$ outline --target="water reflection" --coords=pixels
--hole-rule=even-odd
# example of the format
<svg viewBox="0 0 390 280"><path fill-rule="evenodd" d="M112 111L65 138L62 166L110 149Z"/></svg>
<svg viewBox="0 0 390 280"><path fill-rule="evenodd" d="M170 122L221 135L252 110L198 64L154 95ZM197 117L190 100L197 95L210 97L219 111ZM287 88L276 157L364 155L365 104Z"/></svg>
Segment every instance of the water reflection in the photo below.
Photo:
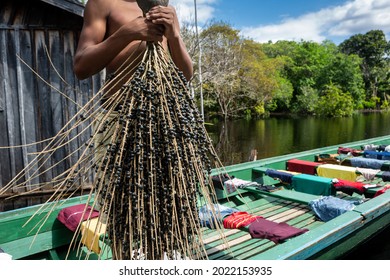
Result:
<svg viewBox="0 0 390 280"><path fill-rule="evenodd" d="M386 135L390 135L390 112L384 113L379 113L359 114L346 118L322 119L314 117L298 118L291 118L275 117L264 120L241 120L222 122L218 122L212 125L208 125L207 129L213 141L218 154L225 165L228 165L248 161L251 149L256 149L258 152L257 158L259 159L333 145Z"/></svg>

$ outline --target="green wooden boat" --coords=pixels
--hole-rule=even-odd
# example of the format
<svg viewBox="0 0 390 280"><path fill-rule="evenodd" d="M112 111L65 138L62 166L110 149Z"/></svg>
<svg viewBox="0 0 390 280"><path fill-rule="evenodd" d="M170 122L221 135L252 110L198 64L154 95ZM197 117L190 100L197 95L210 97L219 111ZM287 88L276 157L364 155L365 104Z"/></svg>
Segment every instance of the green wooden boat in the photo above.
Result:
<svg viewBox="0 0 390 280"><path fill-rule="evenodd" d="M204 227L204 240L210 260L237 260L314 259L338 259L374 237L390 225L390 191L374 197L387 184L381 176L387 171L379 170L374 177L362 183L376 185L376 187L368 189L364 195L355 193L349 194L331 189L330 195L345 200L362 199L364 202L327 222L321 220L308 205L312 201L325 196L309 187L316 183L308 181L304 187L297 182L287 183L269 175L268 170L276 170L283 173L288 167L288 161L294 159L309 162L315 162L327 155L338 154L339 147L347 147L351 149L360 149L365 145L390 145L390 135L366 140L265 159L229 166L224 171L231 176L254 183L229 193L222 189L216 189L220 205L226 206L260 216L268 220L278 223L284 222L296 228L309 229L305 233L288 239L278 244L268 239L252 238L247 227L236 229L225 229L225 236L231 248L225 249L215 230ZM51 260L64 259L67 253L74 233L66 228L57 218L59 211L64 208L85 202L87 198L83 195L66 200L54 210L36 235L36 224L44 215L45 211L25 224L41 205L34 206L0 213L0 248L14 259L46 259ZM67 259L84 259L88 252L87 248L82 248L81 252L71 251ZM89 255L89 259L111 259L109 250L99 256L93 253ZM333 179L325 179L316 174L305 176L326 182ZM339 166L350 166L350 160L340 160ZM294 178L302 173L286 170ZM274 186L271 191L259 188L259 186ZM356 176L362 175L361 170L356 168ZM217 175L219 171L215 170L213 175Z"/></svg>

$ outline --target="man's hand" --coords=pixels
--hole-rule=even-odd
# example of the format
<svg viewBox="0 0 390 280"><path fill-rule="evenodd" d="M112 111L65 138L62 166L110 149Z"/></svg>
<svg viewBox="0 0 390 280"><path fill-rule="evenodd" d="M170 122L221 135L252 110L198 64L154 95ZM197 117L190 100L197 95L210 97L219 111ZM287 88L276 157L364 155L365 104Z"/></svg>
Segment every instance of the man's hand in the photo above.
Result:
<svg viewBox="0 0 390 280"><path fill-rule="evenodd" d="M180 29L178 20L175 9L171 6L166 7L162 6L154 6L146 15L146 19L151 21L153 23L158 25L162 25L165 27L165 31L164 36L169 40L177 38L180 36Z"/></svg>
<svg viewBox="0 0 390 280"><path fill-rule="evenodd" d="M165 29L163 25L153 23L152 21L140 16L127 24L123 26L121 32L126 33L130 35L129 37L133 40L148 41L162 41Z"/></svg>

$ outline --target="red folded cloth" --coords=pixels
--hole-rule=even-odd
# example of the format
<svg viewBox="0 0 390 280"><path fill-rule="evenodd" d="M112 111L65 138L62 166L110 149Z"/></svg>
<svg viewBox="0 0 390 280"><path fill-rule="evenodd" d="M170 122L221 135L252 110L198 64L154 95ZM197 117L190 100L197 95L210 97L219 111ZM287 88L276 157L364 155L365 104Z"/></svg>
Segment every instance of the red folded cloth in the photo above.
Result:
<svg viewBox="0 0 390 280"><path fill-rule="evenodd" d="M386 185L385 187L379 190L375 193L374 197L376 197L384 193L388 190L390 189L390 185Z"/></svg>
<svg viewBox="0 0 390 280"><path fill-rule="evenodd" d="M80 205L76 205L65 208L60 211L57 217L58 220L63 223L66 227L72 231L75 231L80 223L83 221L87 220L89 218L94 218L99 216L99 212L97 210L93 210L91 206L87 206L87 209L85 204L78 204Z"/></svg>
<svg viewBox="0 0 390 280"><path fill-rule="evenodd" d="M258 218L261 218L257 216L254 216L246 212L240 211L242 212L235 212L225 218L223 221L224 228L229 229L236 229L247 226Z"/></svg>
<svg viewBox="0 0 390 280"><path fill-rule="evenodd" d="M352 195L354 192L359 194L361 195L365 193L366 189L364 188L364 184L360 182L355 182L339 179L335 180L334 179L333 185L337 191L341 191L347 194Z"/></svg>
<svg viewBox="0 0 390 280"><path fill-rule="evenodd" d="M288 171L296 172L300 173L307 174L315 175L317 166L321 165L323 163L318 162L314 162L303 160L296 159L292 159L287 161L287 167Z"/></svg>
<svg viewBox="0 0 390 280"><path fill-rule="evenodd" d="M350 153L354 156L359 156L361 154L362 150L361 150L350 148L339 147L337 152L339 153L337 154L346 154Z"/></svg>

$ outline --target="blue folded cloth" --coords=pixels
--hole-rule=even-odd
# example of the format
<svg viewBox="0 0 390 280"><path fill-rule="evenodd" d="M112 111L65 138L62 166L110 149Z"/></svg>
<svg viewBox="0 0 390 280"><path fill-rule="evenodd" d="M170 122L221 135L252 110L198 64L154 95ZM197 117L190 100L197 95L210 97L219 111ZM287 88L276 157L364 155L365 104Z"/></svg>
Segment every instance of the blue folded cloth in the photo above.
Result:
<svg viewBox="0 0 390 280"><path fill-rule="evenodd" d="M382 160L390 160L390 152L382 151L381 152L375 151L364 151L364 157L367 158Z"/></svg>
<svg viewBox="0 0 390 280"><path fill-rule="evenodd" d="M276 178L280 180L285 183L290 183L292 182L292 178L294 175L290 173L280 171L271 169L267 169L265 173L268 176L272 178Z"/></svg>
<svg viewBox="0 0 390 280"><path fill-rule="evenodd" d="M383 160L379 160L370 158L354 157L350 159L351 163L352 166L355 167L367 168L376 169L381 169L384 162Z"/></svg>
<svg viewBox="0 0 390 280"><path fill-rule="evenodd" d="M346 212L354 209L356 205L360 204L364 201L360 200L344 200L336 197L330 196L325 196L318 199L313 200L309 202L309 206L322 221L326 222Z"/></svg>
<svg viewBox="0 0 390 280"><path fill-rule="evenodd" d="M211 205L206 205L202 206L199 210L199 215L201 226L205 226L211 228L215 228L216 223L217 224L221 224L223 222L223 218L232 214L233 213L238 212L239 210L221 205L217 204L213 204L210 206Z"/></svg>
<svg viewBox="0 0 390 280"><path fill-rule="evenodd" d="M385 182L389 182L390 180L390 172L388 171L384 172L383 171L381 178L382 176L382 180Z"/></svg>

